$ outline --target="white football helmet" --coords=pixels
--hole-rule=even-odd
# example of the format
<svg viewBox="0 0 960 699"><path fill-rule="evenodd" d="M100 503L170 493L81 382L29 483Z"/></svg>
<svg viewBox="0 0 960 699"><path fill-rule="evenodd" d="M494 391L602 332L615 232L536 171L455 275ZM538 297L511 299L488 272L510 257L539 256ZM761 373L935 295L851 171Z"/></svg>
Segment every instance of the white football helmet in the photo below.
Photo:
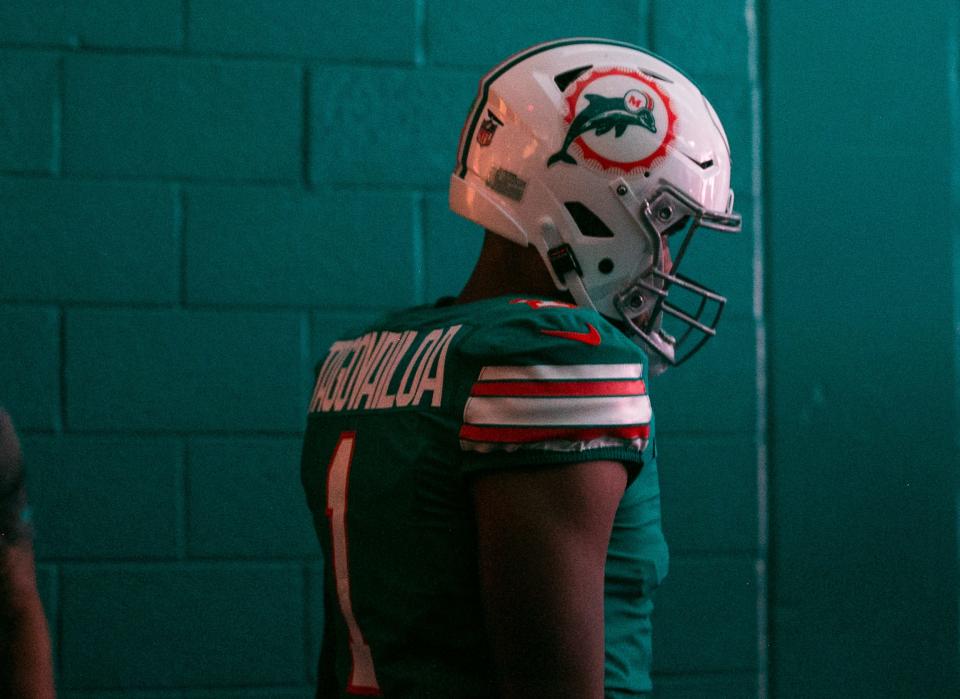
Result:
<svg viewBox="0 0 960 699"><path fill-rule="evenodd" d="M591 38L571 38L538 44L507 59L484 76L462 132L450 190L450 205L453 211L518 244L537 248L558 289L568 291L578 305L597 309L648 349L654 371L682 363L714 335L726 298L676 273L698 228L734 233L740 229L740 216L733 212L729 144L715 111L697 87L676 68L641 48L620 42ZM673 247L672 267L665 249Z"/></svg>

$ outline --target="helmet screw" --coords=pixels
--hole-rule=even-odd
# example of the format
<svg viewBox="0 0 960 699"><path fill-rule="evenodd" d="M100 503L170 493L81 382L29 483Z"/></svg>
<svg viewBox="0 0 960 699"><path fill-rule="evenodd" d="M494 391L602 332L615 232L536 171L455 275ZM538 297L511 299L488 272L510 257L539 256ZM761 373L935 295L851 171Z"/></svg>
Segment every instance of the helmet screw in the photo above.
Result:
<svg viewBox="0 0 960 699"><path fill-rule="evenodd" d="M672 217L673 213L671 207L667 206L662 206L658 211L658 217L663 221L667 221Z"/></svg>
<svg viewBox="0 0 960 699"><path fill-rule="evenodd" d="M619 184L616 189L616 193L620 196L622 196L626 195L628 191L627 187L623 184Z"/></svg>
<svg viewBox="0 0 960 699"><path fill-rule="evenodd" d="M642 307L644 301L644 297L639 293L635 293L629 298L628 303L629 306L634 309Z"/></svg>

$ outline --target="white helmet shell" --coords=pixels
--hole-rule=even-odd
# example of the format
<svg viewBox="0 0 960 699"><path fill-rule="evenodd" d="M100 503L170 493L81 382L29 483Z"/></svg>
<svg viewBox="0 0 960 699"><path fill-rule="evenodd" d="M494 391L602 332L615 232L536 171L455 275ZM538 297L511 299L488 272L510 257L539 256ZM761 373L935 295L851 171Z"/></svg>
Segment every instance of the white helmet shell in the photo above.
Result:
<svg viewBox="0 0 960 699"><path fill-rule="evenodd" d="M680 363L712 335L725 299L663 268L663 236L685 228L689 237L698 226L733 232L739 229L739 218L732 210L729 145L716 113L697 87L676 68L637 46L602 39L574 38L538 44L507 59L484 76L460 137L457 165L451 178L450 205L455 212L520 245L533 245L539 252L559 289L569 291L576 301L622 323L669 364ZM695 328L693 349L680 357L674 349L680 342L661 330L662 314L687 317ZM693 293L708 292L708 300L693 312L679 311L666 300L669 288L677 283ZM702 320L710 305L716 306L714 322Z"/></svg>

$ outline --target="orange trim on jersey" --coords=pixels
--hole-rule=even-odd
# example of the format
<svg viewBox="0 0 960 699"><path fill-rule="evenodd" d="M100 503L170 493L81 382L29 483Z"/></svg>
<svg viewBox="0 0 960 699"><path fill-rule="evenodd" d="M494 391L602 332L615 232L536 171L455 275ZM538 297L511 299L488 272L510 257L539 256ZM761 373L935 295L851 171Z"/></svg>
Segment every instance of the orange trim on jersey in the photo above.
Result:
<svg viewBox="0 0 960 699"><path fill-rule="evenodd" d="M498 443L528 443L555 440L586 441L604 437L615 437L629 439L648 438L650 429L648 424L638 425L582 428L578 427L493 427L466 424L461 427L459 438L467 441Z"/></svg>
<svg viewBox="0 0 960 699"><path fill-rule="evenodd" d="M471 396L564 396L568 397L599 396L617 396L642 395L646 394L645 383L641 380L621 380L619 381L490 381L474 383L470 393Z"/></svg>
<svg viewBox="0 0 960 699"><path fill-rule="evenodd" d="M535 310L546 307L547 308L552 308L556 307L563 308L575 308L578 306L569 303L551 300L517 298L508 302L511 304L525 304Z"/></svg>

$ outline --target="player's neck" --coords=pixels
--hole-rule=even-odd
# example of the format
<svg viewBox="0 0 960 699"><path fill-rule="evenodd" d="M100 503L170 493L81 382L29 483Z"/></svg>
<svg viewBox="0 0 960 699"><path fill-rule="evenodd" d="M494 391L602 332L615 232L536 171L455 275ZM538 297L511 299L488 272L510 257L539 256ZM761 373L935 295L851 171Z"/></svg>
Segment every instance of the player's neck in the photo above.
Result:
<svg viewBox="0 0 960 699"><path fill-rule="evenodd" d="M506 295L533 296L566 300L567 295L556 288L537 251L533 246L524 248L488 232L478 261L470 277L456 301L460 304Z"/></svg>

